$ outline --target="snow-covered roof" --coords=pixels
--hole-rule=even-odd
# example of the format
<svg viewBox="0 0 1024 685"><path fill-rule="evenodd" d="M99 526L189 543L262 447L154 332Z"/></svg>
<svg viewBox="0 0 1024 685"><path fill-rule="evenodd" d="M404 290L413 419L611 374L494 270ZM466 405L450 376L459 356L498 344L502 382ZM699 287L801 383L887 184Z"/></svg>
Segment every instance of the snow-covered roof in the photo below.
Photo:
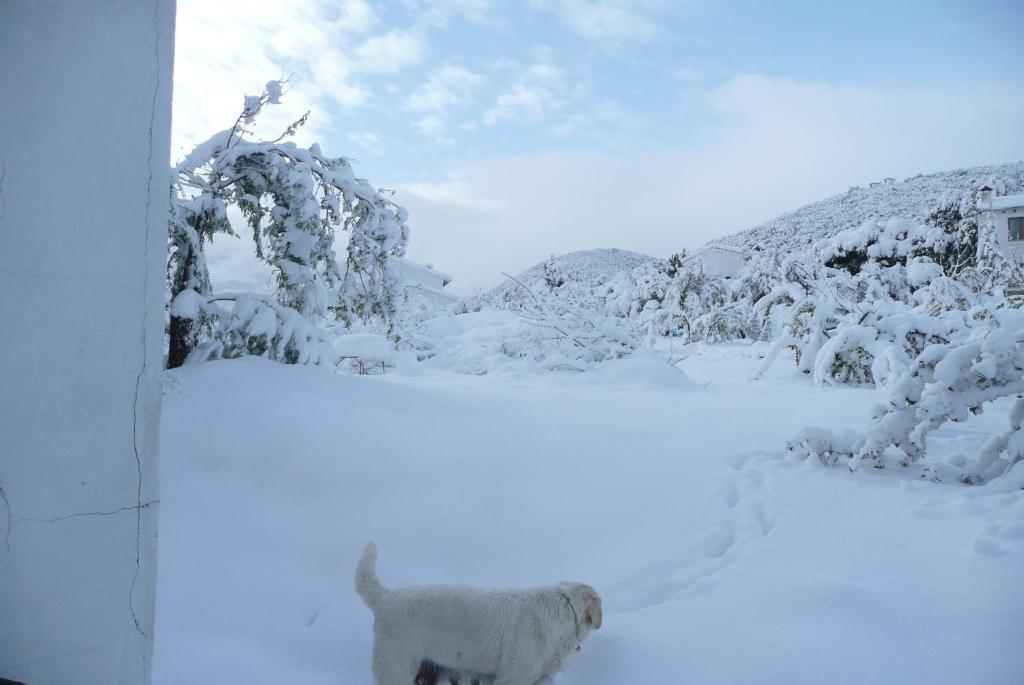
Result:
<svg viewBox="0 0 1024 685"><path fill-rule="evenodd" d="M979 208L996 210L1017 208L1024 207L1024 194L1012 194L992 198L987 201L983 201L979 200Z"/></svg>
<svg viewBox="0 0 1024 685"><path fill-rule="evenodd" d="M741 248L716 242L712 242L704 245L692 253L687 259L692 259L710 250L719 250L745 256L747 255L747 251Z"/></svg>
<svg viewBox="0 0 1024 685"><path fill-rule="evenodd" d="M448 274L437 270L430 264L420 264L404 258L400 259L402 272L403 276L409 280L420 283L434 281L438 281L445 285L452 281L452 277Z"/></svg>

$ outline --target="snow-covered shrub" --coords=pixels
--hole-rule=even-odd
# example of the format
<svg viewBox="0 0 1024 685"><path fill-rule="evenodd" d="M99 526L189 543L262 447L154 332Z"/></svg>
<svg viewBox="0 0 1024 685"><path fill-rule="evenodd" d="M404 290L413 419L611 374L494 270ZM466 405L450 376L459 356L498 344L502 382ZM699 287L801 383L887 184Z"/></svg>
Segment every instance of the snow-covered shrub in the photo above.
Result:
<svg viewBox="0 0 1024 685"><path fill-rule="evenodd" d="M759 325L757 317L749 303L743 299L714 306L705 313L696 318L691 324L689 340L710 343L724 342L740 339L757 339L759 335Z"/></svg>
<svg viewBox="0 0 1024 685"><path fill-rule="evenodd" d="M927 345L949 341L964 328L968 311L984 302L1001 302L1001 292L990 287L991 281L983 278L992 268L962 267L956 279L945 274L942 265L922 252L937 254L955 238L933 226L917 225L897 218L883 222L867 221L861 227L837 234L817 256L812 250L804 258L783 260L783 281L754 305L762 319L762 327L779 331L758 376L773 363L781 349L792 348L799 370L813 376L815 384L888 384L905 372Z"/></svg>
<svg viewBox="0 0 1024 685"><path fill-rule="evenodd" d="M638 339L631 325L621 319L560 297L552 292L535 291L522 283L518 283L529 294L517 314L527 326L523 340L525 344L514 353L518 356L527 356L536 360L543 360L544 365L552 369L581 370L590 364L626 356L638 348Z"/></svg>
<svg viewBox="0 0 1024 685"><path fill-rule="evenodd" d="M945 273L954 275L966 268L975 266L978 235L977 230L977 211L964 219L958 206L938 209L929 218L930 223L921 224L904 218L892 218L884 221L868 220L856 229L842 231L827 243L822 256L826 266L843 269L856 275L867 262L882 267L905 266L915 258L926 258L942 267Z"/></svg>
<svg viewBox="0 0 1024 685"><path fill-rule="evenodd" d="M208 329L207 335L190 352L185 362L192 363L215 359L230 359L245 356L257 356L286 363L299 364L332 364L336 357L326 332L311 323L296 310L282 305L268 297L252 293L223 294L215 296L204 296L191 289L181 292L170 305L171 316L181 321L201 321Z"/></svg>
<svg viewBox="0 0 1024 685"><path fill-rule="evenodd" d="M758 325L749 300L737 295L726 279L705 270L699 261L684 263L686 253L679 253L664 261L641 265L628 274L620 274L601 286L598 291L604 300L606 312L630 320L635 328L644 332L650 341L660 336L682 337L685 342L720 342L729 340L757 338Z"/></svg>
<svg viewBox="0 0 1024 685"><path fill-rule="evenodd" d="M1012 488L1024 488L1024 433L1021 429L1024 405L1024 311L1013 309L990 309L978 307L965 314L959 340L927 345L891 388L885 404L876 407L870 426L862 433L845 432L839 434L820 429L807 429L789 442L789 449L803 456L813 456L828 464L845 463L853 471L865 463L880 468L886 465L886 452L890 450L899 457L899 464L908 465L925 457L928 435L947 422L963 422L997 399L1016 396L1007 431L988 439L975 459L957 457L947 463L926 463L925 476L940 480L953 475L966 483L982 483L1012 472Z"/></svg>
<svg viewBox="0 0 1024 685"><path fill-rule="evenodd" d="M246 96L244 108L233 126L200 144L174 169L171 190L168 269L169 303L196 299L213 301L203 247L219 233L235 234L228 217L228 206L237 207L252 231L257 257L270 265L275 275L277 304L297 313L315 327L329 315L349 325L355 320L376 317L388 321L394 312L394 291L398 281L388 261L403 254L408 235L405 212L363 179L356 178L347 159L326 157L316 144L304 149L287 140L307 120L304 115L275 140L255 141L246 138L246 128L267 105L278 103L282 82L271 81L260 96ZM230 330L213 328L233 319L211 314L212 308L180 306L170 310L168 367L179 366L204 339L224 344ZM333 243L338 229L349 231L345 268L337 262ZM310 361L318 355L283 353L274 357L286 361ZM176 314L176 310L196 314L194 319Z"/></svg>

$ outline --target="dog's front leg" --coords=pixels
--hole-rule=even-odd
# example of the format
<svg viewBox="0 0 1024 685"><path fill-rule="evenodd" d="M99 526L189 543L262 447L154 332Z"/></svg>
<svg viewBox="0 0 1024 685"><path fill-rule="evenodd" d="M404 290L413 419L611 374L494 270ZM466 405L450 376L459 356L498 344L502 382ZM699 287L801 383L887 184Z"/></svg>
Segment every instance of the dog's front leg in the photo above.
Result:
<svg viewBox="0 0 1024 685"><path fill-rule="evenodd" d="M532 671L528 674L514 674L509 677L504 677L500 675L493 681L493 685L535 685L542 680L542 676L537 672Z"/></svg>
<svg viewBox="0 0 1024 685"><path fill-rule="evenodd" d="M500 668L492 685L534 685L544 676L539 668L525 663L511 663L506 667Z"/></svg>

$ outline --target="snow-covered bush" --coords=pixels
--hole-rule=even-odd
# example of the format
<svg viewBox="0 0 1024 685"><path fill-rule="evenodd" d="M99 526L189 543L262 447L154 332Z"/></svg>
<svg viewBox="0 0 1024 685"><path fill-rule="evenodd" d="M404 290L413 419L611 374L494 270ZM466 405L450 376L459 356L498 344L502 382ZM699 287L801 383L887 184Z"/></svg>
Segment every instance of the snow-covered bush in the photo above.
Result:
<svg viewBox="0 0 1024 685"><path fill-rule="evenodd" d="M994 307L1001 306L1001 292L991 288L990 267L961 266L956 278L946 275L942 265L922 252L950 255L946 248L960 239L935 227L894 219L883 222L869 221L858 228L836 234L820 252L782 261L783 281L754 305L762 319L762 327L778 331L758 376L773 363L782 349L792 349L799 370L812 376L816 384L888 384L904 373L927 345L948 342L964 329L968 310L987 302Z"/></svg>
<svg viewBox="0 0 1024 685"><path fill-rule="evenodd" d="M905 266L914 258L925 258L941 266L946 274L955 275L964 269L975 266L978 236L976 211L964 219L958 206L938 209L929 218L930 223L921 224L905 218L892 218L885 221L867 220L859 228L840 232L827 244L822 256L826 266L843 269L855 275L868 262L882 267Z"/></svg>
<svg viewBox="0 0 1024 685"><path fill-rule="evenodd" d="M268 297L252 293L223 294L215 296L202 296L192 289L180 292L171 305L171 317L186 321L201 321L209 328L202 342L198 342L187 358L188 363L217 359L230 359L245 356L258 356L285 363L302 364L317 364L332 363L335 358L327 332L311 323L296 310L285 306Z"/></svg>
<svg viewBox="0 0 1024 685"><path fill-rule="evenodd" d="M892 384L885 404L876 407L870 426L862 433L837 433L820 429L807 429L790 441L789 449L803 456L813 456L828 464L845 463L853 471L865 463L878 468L886 466L886 451L894 452L903 466L925 458L929 434L948 422L962 422L983 411L987 405L1002 398L1016 397L1007 432L989 438L975 458L958 457L943 463L926 463L925 476L940 480L953 476L967 483L983 483L999 477L1009 478L1008 485L1014 489L1024 487L1024 434L1021 429L1024 407L1024 311L1013 309L990 309L978 307L964 314L960 340L926 345L907 371Z"/></svg>
<svg viewBox="0 0 1024 685"><path fill-rule="evenodd" d="M227 343L241 328L223 328L237 324L234 318L215 314L209 276L203 254L204 245L220 233L234 235L227 208L236 206L252 231L257 257L271 266L276 282L275 298L280 307L295 312L314 328L329 316L349 325L355 320L375 317L388 321L394 312L397 280L388 260L403 255L408 236L406 213L364 180L355 177L348 159L326 157L316 144L304 149L287 140L307 120L304 115L275 140L249 141L246 129L267 105L278 103L283 82L271 81L260 96L246 96L244 109L232 127L199 144L174 170L171 189L168 271L167 276L170 306L168 367L178 366L206 340L236 350L250 348ZM262 333L270 339L289 339L297 329L290 315L280 312L258 316L261 326L275 319L283 326L276 334ZM334 248L335 233L340 229L350 233L344 268L338 263ZM284 361L317 361L319 356L284 351L273 356ZM235 308L248 312L247 306L236 300ZM267 312L265 300L256 310Z"/></svg>
<svg viewBox="0 0 1024 685"><path fill-rule="evenodd" d="M628 274L619 274L599 289L607 312L631 321L635 328L644 332L650 341L662 335L682 337L685 342L720 342L729 340L757 338L757 323L749 300L738 295L726 279L705 270L699 261L685 263L685 253L679 253L664 261L641 265Z"/></svg>
<svg viewBox="0 0 1024 685"><path fill-rule="evenodd" d="M528 294L517 314L526 325L523 346L514 351L516 355L543 361L544 366L554 369L581 370L590 364L626 356L638 348L638 339L632 327L621 319L563 298L552 292L536 291L520 281L519 286Z"/></svg>
<svg viewBox="0 0 1024 685"><path fill-rule="evenodd" d="M1024 409L1024 312L1012 307L1001 286L1019 278L1019 270L997 249L991 215L982 214L975 223L963 220L958 212L948 215L957 222L959 232L894 219L886 222L866 222L860 228L838 234L825 246L823 265L774 289L758 306L782 302L790 319L767 355L762 371L784 347L794 348L799 369L813 375L816 384L876 384L888 387L888 401L876 407L870 426L862 432L835 432L818 428L807 428L790 441L789 449L803 456L813 456L828 464L844 463L853 471L865 463L881 469L892 455L905 467L926 458L927 436L948 422L963 422L995 401L1017 396L1007 432L990 438L974 457L959 456L941 463L924 462L925 477L979 483L1001 478L1015 488L1024 487L1024 436L1020 432ZM965 246L975 242L976 258L967 259Z"/></svg>

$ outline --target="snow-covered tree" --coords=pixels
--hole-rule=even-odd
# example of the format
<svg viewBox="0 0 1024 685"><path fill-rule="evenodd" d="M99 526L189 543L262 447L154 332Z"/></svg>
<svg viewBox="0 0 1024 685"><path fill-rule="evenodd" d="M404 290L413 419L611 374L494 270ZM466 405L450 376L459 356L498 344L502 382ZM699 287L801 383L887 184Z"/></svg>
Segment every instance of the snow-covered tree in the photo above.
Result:
<svg viewBox="0 0 1024 685"><path fill-rule="evenodd" d="M408 238L405 212L363 179L356 178L347 159L326 157L317 144L305 149L288 140L306 120L308 112L275 140L250 141L247 128L267 105L279 102L283 81L270 81L260 96L246 96L244 108L233 126L198 145L175 169L172 182L168 277L170 304L168 367L179 366L205 338L223 345L244 315L227 319L217 314L202 248L219 233L235 234L228 217L228 207L237 207L252 231L257 257L271 266L276 283L275 299L282 310L259 309L260 329L269 340L294 340L296 326L284 309L294 311L315 328L329 314L349 326L355 319L377 317L388 322L394 312L397 279L389 260L402 255ZM320 357L295 351L272 354L273 344L229 345L226 349L257 349L284 361L316 361ZM350 233L344 269L337 261L333 243L338 229ZM275 334L266 333L265 326L273 319L283 327Z"/></svg>

